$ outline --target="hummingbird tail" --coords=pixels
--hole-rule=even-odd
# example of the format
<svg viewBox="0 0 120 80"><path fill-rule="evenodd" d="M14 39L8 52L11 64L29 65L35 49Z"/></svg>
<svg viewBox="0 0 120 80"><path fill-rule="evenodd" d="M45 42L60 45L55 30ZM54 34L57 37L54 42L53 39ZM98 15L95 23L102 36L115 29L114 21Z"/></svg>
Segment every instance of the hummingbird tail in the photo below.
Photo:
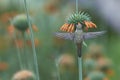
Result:
<svg viewBox="0 0 120 80"><path fill-rule="evenodd" d="M77 44L77 51L78 57L82 57L82 43L78 43L80 44Z"/></svg>

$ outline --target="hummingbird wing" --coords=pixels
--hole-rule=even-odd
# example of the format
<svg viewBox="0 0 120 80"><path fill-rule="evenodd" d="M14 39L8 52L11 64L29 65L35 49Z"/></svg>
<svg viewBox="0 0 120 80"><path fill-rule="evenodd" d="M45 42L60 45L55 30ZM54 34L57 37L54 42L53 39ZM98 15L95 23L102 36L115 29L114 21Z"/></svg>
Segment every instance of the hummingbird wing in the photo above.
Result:
<svg viewBox="0 0 120 80"><path fill-rule="evenodd" d="M88 32L83 34L84 39L88 39L98 37L96 36L100 36L106 33L106 31L101 31L97 32Z"/></svg>
<svg viewBox="0 0 120 80"><path fill-rule="evenodd" d="M73 40L74 36L74 33L61 33L57 32L59 33L55 33L55 36L60 38L69 40Z"/></svg>

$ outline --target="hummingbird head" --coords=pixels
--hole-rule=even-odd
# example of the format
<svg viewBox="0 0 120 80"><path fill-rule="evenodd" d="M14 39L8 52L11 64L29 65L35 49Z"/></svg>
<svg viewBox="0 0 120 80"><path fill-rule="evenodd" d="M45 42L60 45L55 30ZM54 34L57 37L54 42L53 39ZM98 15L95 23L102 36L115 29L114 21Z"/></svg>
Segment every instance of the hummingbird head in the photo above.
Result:
<svg viewBox="0 0 120 80"><path fill-rule="evenodd" d="M77 31L78 30L81 30L82 28L82 24L80 23L79 22L76 26Z"/></svg>

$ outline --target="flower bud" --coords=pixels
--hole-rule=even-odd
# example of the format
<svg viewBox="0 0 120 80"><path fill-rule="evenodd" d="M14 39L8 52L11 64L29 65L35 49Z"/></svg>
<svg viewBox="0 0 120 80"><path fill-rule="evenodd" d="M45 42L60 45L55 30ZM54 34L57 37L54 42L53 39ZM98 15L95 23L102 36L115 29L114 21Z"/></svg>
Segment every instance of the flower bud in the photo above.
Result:
<svg viewBox="0 0 120 80"><path fill-rule="evenodd" d="M18 15L13 18L12 23L15 28L21 31L24 31L28 29L29 25L28 26L27 16L24 14L20 15Z"/></svg>
<svg viewBox="0 0 120 80"><path fill-rule="evenodd" d="M20 71L14 74L13 79L11 80L36 80L33 78L35 78L33 73L31 71L25 70L21 70L23 71Z"/></svg>

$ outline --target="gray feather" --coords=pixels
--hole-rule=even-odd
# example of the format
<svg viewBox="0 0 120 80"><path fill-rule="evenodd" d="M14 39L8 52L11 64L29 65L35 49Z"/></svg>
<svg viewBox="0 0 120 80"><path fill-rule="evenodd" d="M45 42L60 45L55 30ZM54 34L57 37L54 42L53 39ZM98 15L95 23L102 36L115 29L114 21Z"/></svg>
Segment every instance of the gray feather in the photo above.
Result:
<svg viewBox="0 0 120 80"><path fill-rule="evenodd" d="M98 32L90 32L84 33L84 36L83 34L84 39L88 39L95 38L102 35L106 33L106 31L100 31Z"/></svg>
<svg viewBox="0 0 120 80"><path fill-rule="evenodd" d="M69 40L73 40L74 36L74 33L55 33L55 36L60 38Z"/></svg>

